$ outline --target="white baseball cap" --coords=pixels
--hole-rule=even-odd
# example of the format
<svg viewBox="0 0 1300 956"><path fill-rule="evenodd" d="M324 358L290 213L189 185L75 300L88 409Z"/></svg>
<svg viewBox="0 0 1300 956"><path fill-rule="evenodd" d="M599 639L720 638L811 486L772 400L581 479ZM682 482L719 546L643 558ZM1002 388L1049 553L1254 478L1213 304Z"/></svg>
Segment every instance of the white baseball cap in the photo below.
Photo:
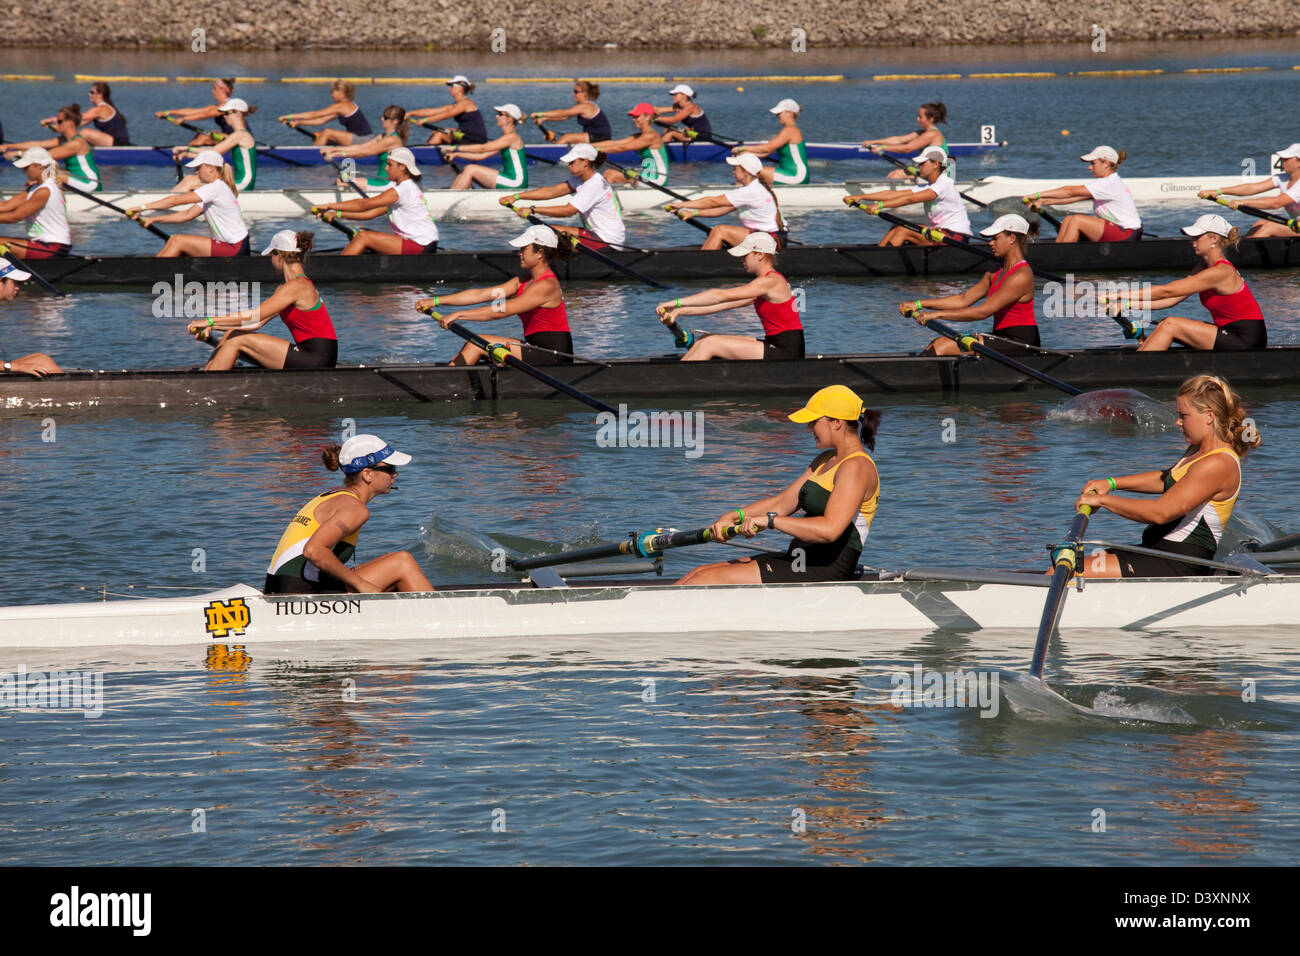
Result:
<svg viewBox="0 0 1300 956"><path fill-rule="evenodd" d="M757 252L775 256L777 250L775 239L769 234L765 232L751 232L743 241L727 251L733 256L742 257L751 252Z"/></svg>
<svg viewBox="0 0 1300 956"><path fill-rule="evenodd" d="M695 92L692 87L686 84L678 84L669 91L670 95L681 93L691 98L694 98Z"/></svg>
<svg viewBox="0 0 1300 956"><path fill-rule="evenodd" d="M286 229L278 232L274 235L269 245L263 250L262 255L270 255L273 251L299 252L295 231Z"/></svg>
<svg viewBox="0 0 1300 956"><path fill-rule="evenodd" d="M46 148L36 146L24 150L19 159L12 164L16 167L23 168L35 164L46 166L54 165L55 161Z"/></svg>
<svg viewBox="0 0 1300 956"><path fill-rule="evenodd" d="M558 248L558 236L551 227L543 225L532 225L519 236L509 241L510 245L517 248L522 248L530 244L534 244L551 248Z"/></svg>
<svg viewBox="0 0 1300 956"><path fill-rule="evenodd" d="M1030 225L1025 218L1016 214L1008 214L996 218L987 229L980 230L981 235L990 237L1006 231L1023 235L1029 232Z"/></svg>
<svg viewBox="0 0 1300 956"><path fill-rule="evenodd" d="M354 436L344 443L339 453L339 463L345 474L355 474L366 468L385 463L398 467L405 466L411 462L411 456L394 450L386 442L374 435L364 434Z"/></svg>
<svg viewBox="0 0 1300 956"><path fill-rule="evenodd" d="M459 84L466 88L467 88L474 84L464 75L456 75L444 84L449 86Z"/></svg>
<svg viewBox="0 0 1300 956"><path fill-rule="evenodd" d="M948 156L940 147L934 146L930 146L923 149L917 158L917 162L933 161L938 162L941 166L946 164L948 160Z"/></svg>
<svg viewBox="0 0 1300 956"><path fill-rule="evenodd" d="M396 162L406 167L413 176L420 176L420 171L416 163L414 155L410 149L405 147L399 147L389 151L387 159L391 162Z"/></svg>
<svg viewBox="0 0 1300 956"><path fill-rule="evenodd" d="M560 162L564 163L568 163L578 159L583 159L595 162L598 152L593 146L588 143L580 143L573 146L570 150L560 157Z"/></svg>
<svg viewBox="0 0 1300 956"><path fill-rule="evenodd" d="M774 114L778 114L787 111L796 113L800 112L800 106L794 99L786 98L778 102L775 107L771 108L769 112Z"/></svg>
<svg viewBox="0 0 1300 956"><path fill-rule="evenodd" d="M17 281L25 281L31 277L31 273L22 270L8 259L0 257L0 279L8 278Z"/></svg>
<svg viewBox="0 0 1300 956"><path fill-rule="evenodd" d="M1293 158L1300 158L1300 143L1294 143L1276 154L1278 159Z"/></svg>
<svg viewBox="0 0 1300 956"><path fill-rule="evenodd" d="M511 117L517 121L522 121L523 117L523 112L518 106L512 103L509 103L493 107L494 111L498 113L502 113Z"/></svg>
<svg viewBox="0 0 1300 956"><path fill-rule="evenodd" d="M219 112L236 111L245 113L249 112L249 107L245 100L233 97L227 99L219 108Z"/></svg>
<svg viewBox="0 0 1300 956"><path fill-rule="evenodd" d="M184 165L188 167L196 167L204 165L210 165L220 167L225 166L225 161L221 153L212 149L205 149L199 151L195 157Z"/></svg>
<svg viewBox="0 0 1300 956"><path fill-rule="evenodd" d="M1109 146L1100 146L1095 148L1089 153L1081 156L1081 160L1088 162L1099 159L1107 161L1118 165L1119 159L1118 152Z"/></svg>
<svg viewBox="0 0 1300 956"><path fill-rule="evenodd" d="M730 156L726 158L726 163L735 166L739 166L753 175L758 175L762 169L762 161L755 153L743 153L737 156Z"/></svg>
<svg viewBox="0 0 1300 956"><path fill-rule="evenodd" d="M1206 214L1199 217L1192 226L1181 228L1182 233L1190 237L1196 237L1206 233L1213 233L1226 239L1230 234L1232 227L1223 217L1216 214Z"/></svg>

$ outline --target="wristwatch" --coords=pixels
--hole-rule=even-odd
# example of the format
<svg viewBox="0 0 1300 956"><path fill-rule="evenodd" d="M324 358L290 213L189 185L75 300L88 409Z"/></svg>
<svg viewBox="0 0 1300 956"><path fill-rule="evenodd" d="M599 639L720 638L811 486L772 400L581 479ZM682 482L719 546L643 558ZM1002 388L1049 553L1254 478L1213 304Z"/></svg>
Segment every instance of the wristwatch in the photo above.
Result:
<svg viewBox="0 0 1300 956"><path fill-rule="evenodd" d="M4 361L3 364L3 370L6 372L12 372L12 363L9 361Z"/></svg>

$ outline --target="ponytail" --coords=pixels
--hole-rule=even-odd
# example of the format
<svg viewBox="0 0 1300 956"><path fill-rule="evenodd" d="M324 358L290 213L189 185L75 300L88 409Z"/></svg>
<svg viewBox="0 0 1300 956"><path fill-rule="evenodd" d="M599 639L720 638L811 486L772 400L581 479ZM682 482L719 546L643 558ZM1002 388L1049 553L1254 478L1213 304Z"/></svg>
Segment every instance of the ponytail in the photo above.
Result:
<svg viewBox="0 0 1300 956"><path fill-rule="evenodd" d="M233 166L229 163L224 163L220 169L220 178L230 189L237 198L238 194L238 190L234 180Z"/></svg>
<svg viewBox="0 0 1300 956"><path fill-rule="evenodd" d="M1125 161L1127 156L1126 152L1122 150L1118 150L1118 156L1117 161L1115 165L1117 167Z"/></svg>
<svg viewBox="0 0 1300 956"><path fill-rule="evenodd" d="M395 121L398 125L394 133L399 136L403 145L406 145L409 133L410 123L406 116L406 111L399 105L394 104L386 107L382 114L383 118Z"/></svg>
<svg viewBox="0 0 1300 956"><path fill-rule="evenodd" d="M110 87L108 83L100 81L96 82L91 85L91 91L102 97L105 103L116 108L112 101Z"/></svg>
<svg viewBox="0 0 1300 956"><path fill-rule="evenodd" d="M788 232L788 229L780 210L779 200L771 186L760 176L754 177L762 184L772 198L774 204L777 224L779 232ZM778 239L778 251L782 251L783 243Z"/></svg>
<svg viewBox="0 0 1300 956"><path fill-rule="evenodd" d="M946 122L947 113L945 105L941 102L924 103L921 107L921 111L937 124Z"/></svg>
<svg viewBox="0 0 1300 956"><path fill-rule="evenodd" d="M1215 433L1222 440L1230 444L1237 455L1244 457L1248 451L1259 446L1263 440L1253 422L1247 423L1240 396L1231 387L1227 381L1217 376L1202 374L1185 381L1177 393L1179 397L1187 396L1195 409L1211 412L1214 418Z"/></svg>
<svg viewBox="0 0 1300 956"><path fill-rule="evenodd" d="M867 451L874 451L877 431L881 420L881 413L876 410L865 408L859 418L860 434L860 439Z"/></svg>

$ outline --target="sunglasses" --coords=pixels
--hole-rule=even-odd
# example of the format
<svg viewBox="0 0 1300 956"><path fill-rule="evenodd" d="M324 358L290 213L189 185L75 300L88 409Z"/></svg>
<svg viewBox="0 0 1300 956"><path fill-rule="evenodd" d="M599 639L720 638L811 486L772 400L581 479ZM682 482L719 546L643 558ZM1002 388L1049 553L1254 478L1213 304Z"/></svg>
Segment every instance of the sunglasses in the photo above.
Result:
<svg viewBox="0 0 1300 956"><path fill-rule="evenodd" d="M385 464L380 464L371 466L372 470L379 471L395 476L398 472L397 467Z"/></svg>

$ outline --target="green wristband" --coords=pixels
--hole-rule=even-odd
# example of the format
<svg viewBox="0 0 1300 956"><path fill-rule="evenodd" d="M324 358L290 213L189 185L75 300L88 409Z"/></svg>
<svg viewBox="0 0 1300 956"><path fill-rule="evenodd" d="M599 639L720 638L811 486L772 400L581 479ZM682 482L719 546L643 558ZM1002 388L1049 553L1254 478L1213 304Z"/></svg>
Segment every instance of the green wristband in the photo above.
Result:
<svg viewBox="0 0 1300 956"><path fill-rule="evenodd" d="M208 317L206 321L209 327L214 327L215 323L213 317Z"/></svg>
<svg viewBox="0 0 1300 956"><path fill-rule="evenodd" d="M1035 194L1035 198L1041 200L1041 192L1036 192Z"/></svg>
<svg viewBox="0 0 1300 956"><path fill-rule="evenodd" d="M736 507L735 511L737 515L737 522L743 522L745 517L742 509Z"/></svg>
<svg viewBox="0 0 1300 956"><path fill-rule="evenodd" d="M919 311L922 309L922 300L918 299L919 300L915 300L914 305L915 309Z"/></svg>
<svg viewBox="0 0 1300 956"><path fill-rule="evenodd" d="M675 304L677 308L681 308L682 306L682 300L680 297L675 300Z"/></svg>
<svg viewBox="0 0 1300 956"><path fill-rule="evenodd" d="M1216 190L1216 196L1221 196L1223 195L1223 191L1221 188Z"/></svg>
<svg viewBox="0 0 1300 956"><path fill-rule="evenodd" d="M1117 483L1113 477L1109 477L1106 479L1109 484L1111 492L1117 489Z"/></svg>
<svg viewBox="0 0 1300 956"><path fill-rule="evenodd" d="M439 304L439 296L435 295L433 298L433 307L437 307Z"/></svg>

